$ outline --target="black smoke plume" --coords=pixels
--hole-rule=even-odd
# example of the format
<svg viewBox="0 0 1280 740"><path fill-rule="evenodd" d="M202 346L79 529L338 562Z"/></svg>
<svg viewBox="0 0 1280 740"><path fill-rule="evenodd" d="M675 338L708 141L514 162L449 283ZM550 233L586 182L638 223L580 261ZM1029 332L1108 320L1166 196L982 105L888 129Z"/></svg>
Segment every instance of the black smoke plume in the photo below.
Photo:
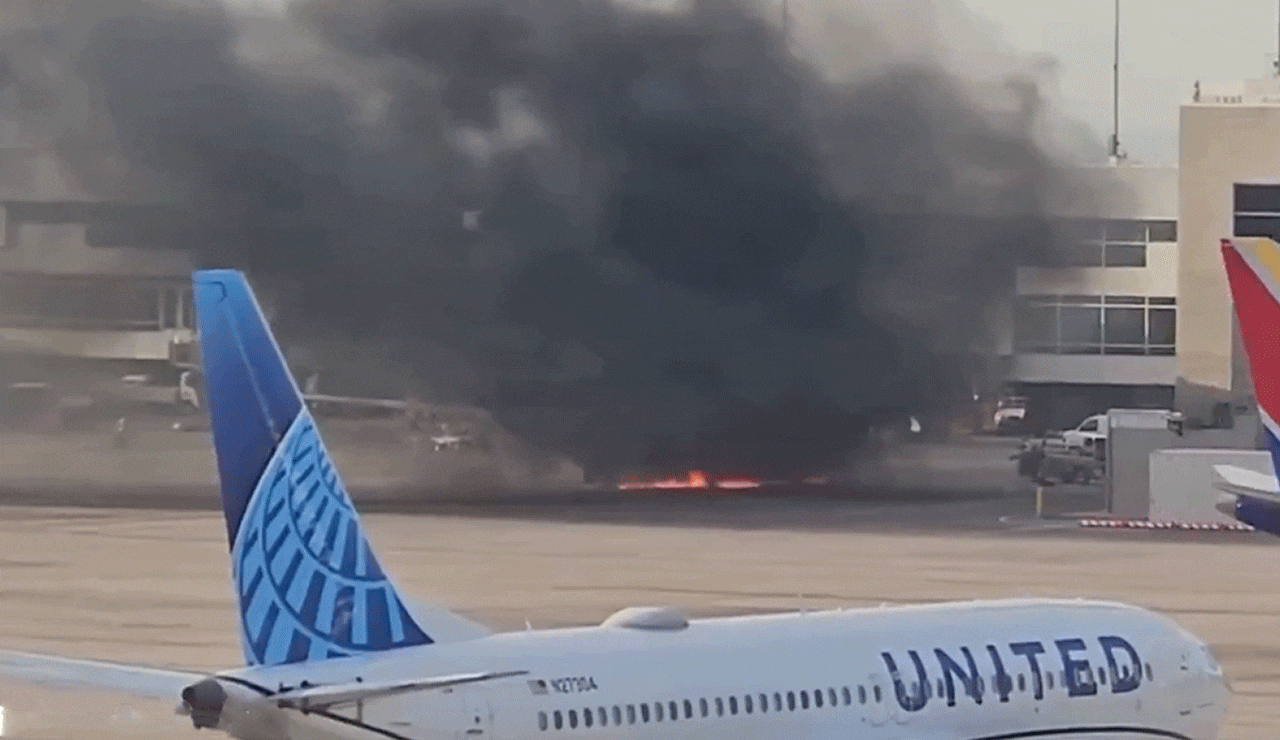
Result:
<svg viewBox="0 0 1280 740"><path fill-rule="evenodd" d="M1014 266L1054 260L1058 241L1045 214L1081 195L1072 178L1036 141L1042 113L1034 82L1007 84L1003 109L986 99L980 89L922 58L896 63L869 30L851 32L846 53L860 72L837 79L790 49L779 28L745 0L697 0L680 10L657 11L599 0L294 0L276 9L204 0L91 0L68 15L77 74L110 110L111 134L142 200L165 200L184 214L177 221L150 218L146 240L192 249L201 265L241 267L276 290L279 323L295 336L340 336L380 349L366 364L387 364L435 400L480 402L521 438L596 466L675 465L792 474L837 463L885 409L923 414L969 394L959 357L985 336L993 303L1010 288ZM120 197L121 177L95 180L104 197Z"/></svg>

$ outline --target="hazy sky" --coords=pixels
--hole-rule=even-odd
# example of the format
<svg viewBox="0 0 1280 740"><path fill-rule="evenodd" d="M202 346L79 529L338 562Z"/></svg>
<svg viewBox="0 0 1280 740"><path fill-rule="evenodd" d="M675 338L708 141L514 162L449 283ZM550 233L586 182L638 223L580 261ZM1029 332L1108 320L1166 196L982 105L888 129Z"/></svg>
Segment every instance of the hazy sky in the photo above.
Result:
<svg viewBox="0 0 1280 740"><path fill-rule="evenodd" d="M1277 46L1277 10L1280 0L1121 0L1120 141L1132 159L1152 163L1176 162L1178 105L1189 97L1194 81L1223 81L1270 76ZM973 11L1001 29L1004 40L1023 51L1048 54L1058 60L1059 93L1066 111L1090 125L1104 142L1111 129L1111 95L1114 0L963 0Z"/></svg>

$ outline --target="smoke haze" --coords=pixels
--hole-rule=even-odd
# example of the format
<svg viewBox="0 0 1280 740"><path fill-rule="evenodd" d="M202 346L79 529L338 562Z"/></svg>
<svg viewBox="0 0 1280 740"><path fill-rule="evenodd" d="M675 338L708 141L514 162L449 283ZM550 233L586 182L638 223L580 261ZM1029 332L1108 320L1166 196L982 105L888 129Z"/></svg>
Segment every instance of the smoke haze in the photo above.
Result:
<svg viewBox="0 0 1280 740"><path fill-rule="evenodd" d="M956 355L984 339L994 302L1010 289L1014 266L1055 261L1058 241L1045 214L1087 203L1091 196L1039 141L1045 118L1038 82L1027 74L982 86L944 70L934 12L918 23L855 8L827 14L794 53L773 20L745 0L701 0L663 12L601 1L297 0L279 5L227 4L213 0L86 0L67 15L75 69L110 111L111 135L68 132L63 142L113 141L130 176L90 179L89 158L68 145L64 153L104 197L166 200L188 214L179 222L152 221L152 240L191 249L202 266L237 266L273 289L283 333L362 348L341 362L392 369L432 399L480 403L524 440L594 464L623 465L679 460L706 466L805 470L832 463L862 438L870 413L883 407L929 411L967 392Z"/></svg>

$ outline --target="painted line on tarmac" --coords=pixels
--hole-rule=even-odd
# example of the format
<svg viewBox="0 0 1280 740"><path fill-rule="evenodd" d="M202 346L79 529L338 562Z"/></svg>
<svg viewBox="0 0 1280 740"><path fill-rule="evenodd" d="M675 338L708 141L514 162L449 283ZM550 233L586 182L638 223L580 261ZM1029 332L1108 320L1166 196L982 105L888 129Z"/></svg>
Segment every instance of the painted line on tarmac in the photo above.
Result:
<svg viewBox="0 0 1280 740"><path fill-rule="evenodd" d="M1078 529L1078 524L1074 521L1050 520L1030 518L1019 515L1005 515L998 518L1000 523L1015 531L1040 531L1074 529Z"/></svg>

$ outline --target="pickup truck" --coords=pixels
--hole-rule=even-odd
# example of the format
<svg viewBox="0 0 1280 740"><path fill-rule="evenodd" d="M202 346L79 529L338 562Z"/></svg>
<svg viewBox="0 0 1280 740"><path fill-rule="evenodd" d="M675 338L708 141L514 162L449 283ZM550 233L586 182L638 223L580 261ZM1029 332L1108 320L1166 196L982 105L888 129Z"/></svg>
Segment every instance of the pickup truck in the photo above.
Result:
<svg viewBox="0 0 1280 740"><path fill-rule="evenodd" d="M1098 447L1100 442L1105 443L1108 437L1107 414L1096 414L1088 417L1073 429L1063 431L1058 434L1062 441L1062 446L1072 453L1093 456ZM1156 409L1149 413L1163 413L1171 429L1180 428L1184 418L1180 412L1164 409Z"/></svg>
<svg viewBox="0 0 1280 740"><path fill-rule="evenodd" d="M1065 447L1071 452L1079 454L1092 454L1099 440L1105 441L1107 437L1107 417L1104 413L1087 417L1075 428L1063 431L1061 435Z"/></svg>

